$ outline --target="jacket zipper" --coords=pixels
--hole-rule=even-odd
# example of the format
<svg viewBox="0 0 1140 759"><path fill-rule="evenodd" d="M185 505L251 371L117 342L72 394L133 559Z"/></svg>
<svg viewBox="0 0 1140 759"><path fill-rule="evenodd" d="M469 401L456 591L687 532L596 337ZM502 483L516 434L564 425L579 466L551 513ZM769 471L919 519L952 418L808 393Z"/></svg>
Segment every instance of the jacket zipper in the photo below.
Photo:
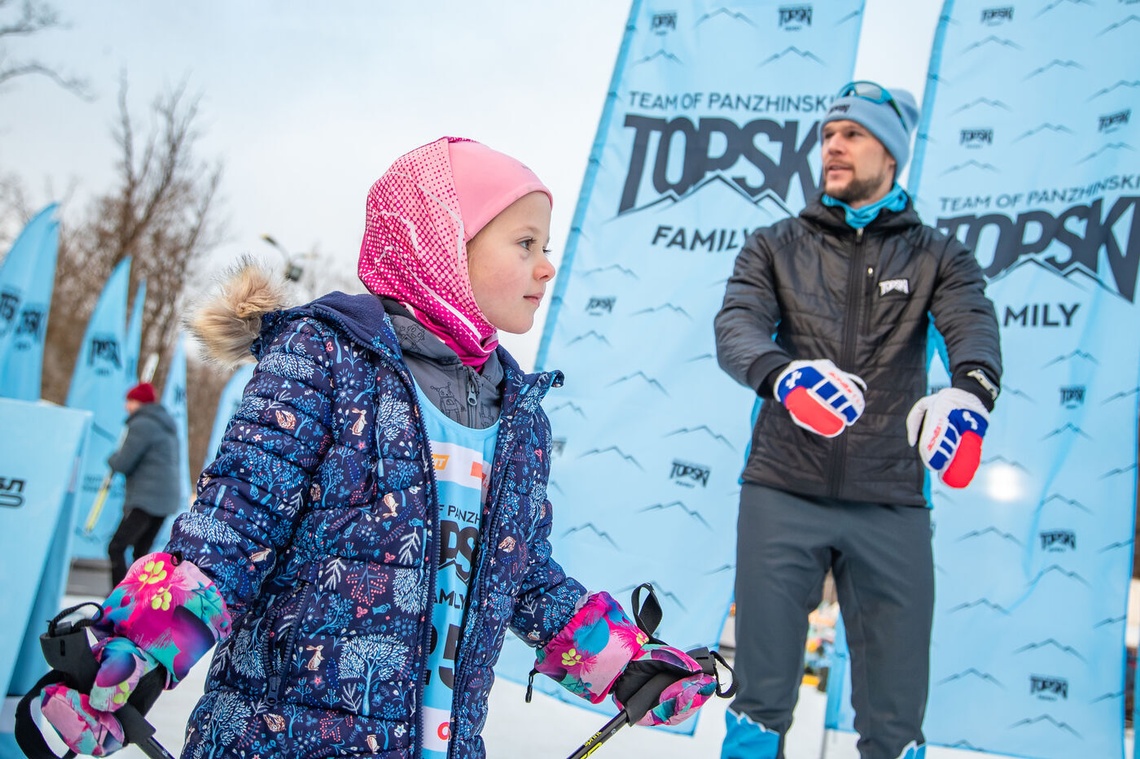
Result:
<svg viewBox="0 0 1140 759"><path fill-rule="evenodd" d="M418 428L417 436L424 441L425 453L424 464L427 476L425 499L425 516L430 527L430 534L425 537L423 560L428 582L427 604L420 644L422 654L421 661L426 663L434 625L432 620L434 600L437 590L438 551L435 547L440 528L439 523L438 484L435 477L431 447L414 381L405 363L397 356L393 356L394 371L403 383L409 396ZM417 757L422 754L425 716L423 707L425 680L429 674L426 669L415 677L415 735L412 747L412 756ZM392 354L390 350L385 349L386 353Z"/></svg>
<svg viewBox="0 0 1140 759"><path fill-rule="evenodd" d="M469 626L473 629L478 612L480 580L485 573L483 545L486 543L485 536L496 536L501 516L498 511L490 514L493 519L486 530L481 530L473 551L472 562L474 569L469 588L468 603L461 626L461 642L456 654L455 667L456 676L452 707L452 713L456 714L456 699L465 691L466 679L462 674L463 670L462 663L466 659L473 644L474 636L469 633ZM492 472L496 488L488 494L486 512L492 512L491 504L497 503L503 484L503 476L494 477L495 463L505 461L505 452L500 447L505 437L501 426L492 463ZM556 372L552 386L560 386L560 377ZM449 757L454 747L454 740L449 745ZM504 469L506 464L499 464ZM500 419L504 416L501 412Z"/></svg>
<svg viewBox="0 0 1140 759"><path fill-rule="evenodd" d="M282 699L285 687L285 680L282 671L287 668L291 659L300 625L300 617L307 605L306 600L309 584L306 580L301 586L294 614L283 648L282 666L268 679L267 702L272 705L277 703ZM271 664L271 653L267 657L267 665ZM283 615L278 615L274 617L274 624Z"/></svg>
<svg viewBox="0 0 1140 759"><path fill-rule="evenodd" d="M480 530L472 551L472 561L473 571L469 585L468 601L460 626L461 636L455 659L455 676L452 707L452 715L458 714L457 703L460 696L466 690L466 679L462 665L468 656L473 643L474 636L469 633L469 626L473 628L481 599L479 592L480 583L485 571L483 564L484 554L483 546L488 535L494 536L498 523L497 514L490 505L496 503L502 486L502 476L494 477L495 463L504 460L500 446L504 438L502 426L500 426L492 462L492 475L495 480L495 490L488 493L488 498L482 509L493 519L485 528ZM449 741L448 753L449 757L453 755L454 741ZM469 403L474 391L472 382L469 386Z"/></svg>
<svg viewBox="0 0 1140 759"><path fill-rule="evenodd" d="M855 238L849 275L847 305L846 309L840 369L847 371L851 369L857 350L857 342L859 330L859 318L865 287L862 283L865 268L864 228L857 228L855 232ZM830 452L828 465L829 477L829 496L838 497L843 485L844 473L841 465L846 459L847 435L840 435L836 440Z"/></svg>
<svg viewBox="0 0 1140 759"><path fill-rule="evenodd" d="M468 422L467 426L473 429L478 429L478 406L479 402L478 381L475 375L475 370L470 367L465 366L467 385L467 416Z"/></svg>
<svg viewBox="0 0 1140 759"><path fill-rule="evenodd" d="M426 662L430 648L433 629L433 612L437 588L436 584L439 560L437 554L438 550L439 519L438 486L435 476L430 443L423 421L423 412L419 405L419 399L412 384L409 388L414 406L417 410L417 420L420 424L420 434L425 444L426 460L426 467L430 492L425 494L426 516L431 526L431 535L429 540L425 540L423 559L428 579L427 605L424 612L425 622L421 636L422 662ZM425 669L422 676L416 677L416 736L413 747L413 757L422 755L425 719L423 706L426 677L431 674ZM443 645L444 641L439 641L439 645Z"/></svg>
<svg viewBox="0 0 1140 759"><path fill-rule="evenodd" d="M865 285L863 293L863 303L861 304L863 316L862 321L862 332L865 336L871 332L871 317L873 309L874 299L874 284L875 269L873 263L868 263L865 268Z"/></svg>

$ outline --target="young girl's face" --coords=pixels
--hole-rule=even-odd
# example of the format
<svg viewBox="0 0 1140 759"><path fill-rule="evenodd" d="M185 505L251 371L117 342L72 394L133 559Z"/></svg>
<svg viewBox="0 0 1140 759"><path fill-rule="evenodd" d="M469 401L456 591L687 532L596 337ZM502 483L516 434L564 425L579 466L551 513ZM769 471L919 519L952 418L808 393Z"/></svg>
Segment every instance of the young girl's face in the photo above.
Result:
<svg viewBox="0 0 1140 759"><path fill-rule="evenodd" d="M527 332L533 325L535 313L544 295L546 284L553 278L555 271L547 256L551 210L549 199L543 192L532 192L520 198L497 215L467 243L469 276L476 303L488 321L498 330L519 334Z"/></svg>

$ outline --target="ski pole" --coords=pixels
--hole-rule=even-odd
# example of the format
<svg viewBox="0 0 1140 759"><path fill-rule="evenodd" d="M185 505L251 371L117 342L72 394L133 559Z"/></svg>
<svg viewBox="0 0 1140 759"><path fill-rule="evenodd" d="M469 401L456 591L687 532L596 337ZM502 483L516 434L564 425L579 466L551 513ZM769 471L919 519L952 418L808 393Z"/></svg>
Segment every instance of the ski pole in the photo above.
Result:
<svg viewBox="0 0 1140 759"><path fill-rule="evenodd" d="M663 691L678 679L674 672L662 672L652 677L645 685L641 687L630 701L637 703L623 709L577 749L568 759L583 759L593 754L604 742L608 740L623 727L636 721L631 717L630 709L643 715L658 699Z"/></svg>
<svg viewBox="0 0 1140 759"><path fill-rule="evenodd" d="M90 509L84 525L84 533L89 534L93 531L99 520L104 506L109 494L113 476L113 470L108 470L104 477L99 489Z"/></svg>
<svg viewBox="0 0 1140 759"><path fill-rule="evenodd" d="M597 732L583 743L568 759L584 759L592 755L601 745L629 722L628 713L623 709Z"/></svg>

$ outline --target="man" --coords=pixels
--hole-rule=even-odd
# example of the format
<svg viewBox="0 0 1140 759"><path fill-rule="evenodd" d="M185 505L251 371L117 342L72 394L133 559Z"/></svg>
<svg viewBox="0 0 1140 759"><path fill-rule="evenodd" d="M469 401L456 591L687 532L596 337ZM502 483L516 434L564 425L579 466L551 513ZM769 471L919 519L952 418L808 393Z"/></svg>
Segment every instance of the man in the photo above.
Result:
<svg viewBox="0 0 1140 759"><path fill-rule="evenodd" d="M175 421L157 400L155 389L150 383L141 383L130 389L126 397L127 420L125 436L119 448L107 461L111 469L126 477L124 515L108 544L111 572L112 587L117 586L124 578L133 560L148 553L167 516L177 513L181 506L180 472L178 462L180 448ZM132 561L125 560L125 551L129 546L132 550Z"/></svg>
<svg viewBox="0 0 1140 759"><path fill-rule="evenodd" d="M934 587L930 519L925 496L924 464L950 486L965 487L973 475L1001 376L998 326L977 260L958 241L922 224L896 177L909 158L909 142L919 114L911 94L856 81L843 88L821 122L822 192L799 215L755 232L739 254L715 323L719 365L763 398L742 480L738 533L736 596L736 671L741 689L729 710L722 759L774 759L782 756L802 674L809 612L818 605L828 569L834 576L852 662L852 698L861 759L921 759L925 751L921 729L927 694ZM926 397L927 333L931 319L945 339L952 385Z"/></svg>

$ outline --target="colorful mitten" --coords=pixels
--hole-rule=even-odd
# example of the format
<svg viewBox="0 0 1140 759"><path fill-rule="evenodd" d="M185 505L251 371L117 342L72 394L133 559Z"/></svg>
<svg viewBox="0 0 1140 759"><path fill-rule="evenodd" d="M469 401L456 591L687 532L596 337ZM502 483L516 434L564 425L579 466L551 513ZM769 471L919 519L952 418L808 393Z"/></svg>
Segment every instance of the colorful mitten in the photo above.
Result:
<svg viewBox="0 0 1140 759"><path fill-rule="evenodd" d="M619 708L629 711L630 721L640 725L676 724L685 720L717 691L717 676L708 672L690 655L659 642L632 620L609 594L603 592L590 596L585 604L547 646L538 652L535 671L549 676L575 694L597 703L610 694ZM657 625L655 621L645 628L652 631Z"/></svg>
<svg viewBox="0 0 1140 759"><path fill-rule="evenodd" d="M154 553L138 559L102 606L102 617L91 628L97 639L91 650L99 666L90 694L81 694L63 685L48 686L41 700L41 711L71 749L79 753L101 756L122 748L123 730L112 713L126 702L142 677L161 665L167 690L177 684L211 647L230 632L230 618L225 603L215 585L194 564L165 553Z"/></svg>
<svg viewBox="0 0 1140 759"><path fill-rule="evenodd" d="M918 443L918 450L925 465L937 474L941 481L952 488L964 488L970 483L980 463L982 441L988 427L988 412L980 400L970 392L952 387L943 389L916 402L908 414L906 421L908 441L912 446Z"/></svg>
<svg viewBox="0 0 1140 759"><path fill-rule="evenodd" d="M583 606L546 646L538 651L535 670L550 677L574 693L595 703L601 702L609 693L614 683L632 659L641 654L650 637L636 625L608 593L600 592L589 597Z"/></svg>
<svg viewBox="0 0 1140 759"><path fill-rule="evenodd" d="M651 643L645 646L642 653L628 665L613 687L613 699L619 708L638 711L647 709L643 715L635 713L630 716L636 724L646 726L675 725L689 718L717 692L718 682L716 676L705 672L700 664L688 654L667 645ZM646 694L651 701L642 701L640 707L634 707L640 689L647 687L659 675L666 682L674 680L659 692Z"/></svg>
<svg viewBox="0 0 1140 759"><path fill-rule="evenodd" d="M111 713L94 709L90 706L89 697L61 684L56 684L45 687L41 700L41 712L67 746L78 755L105 756L121 749L125 743L124 729L117 718Z"/></svg>
<svg viewBox="0 0 1140 759"><path fill-rule="evenodd" d="M827 438L836 437L861 416L865 403L862 391L867 386L859 376L842 371L826 358L808 361L792 361L778 376L773 386L775 396L788 410L796 425Z"/></svg>

